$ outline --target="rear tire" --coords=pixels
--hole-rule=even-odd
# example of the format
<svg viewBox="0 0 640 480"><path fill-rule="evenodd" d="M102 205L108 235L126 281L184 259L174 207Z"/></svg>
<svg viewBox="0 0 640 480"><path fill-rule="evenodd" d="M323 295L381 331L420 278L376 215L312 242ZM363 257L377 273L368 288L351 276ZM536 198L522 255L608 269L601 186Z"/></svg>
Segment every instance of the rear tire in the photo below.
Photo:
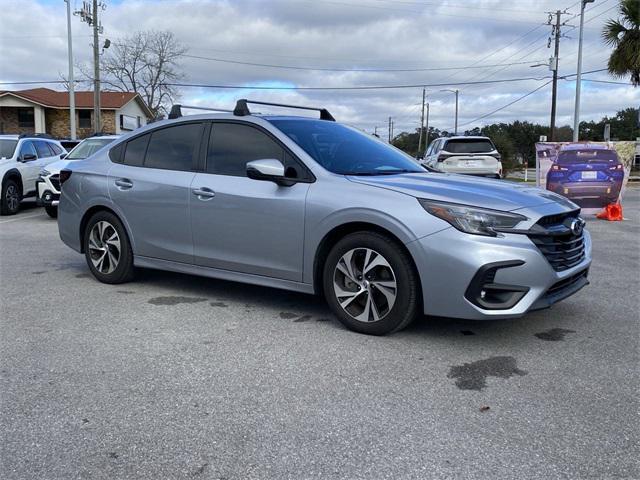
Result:
<svg viewBox="0 0 640 480"><path fill-rule="evenodd" d="M58 210L57 206L45 206L45 210L48 215L52 218L57 218L58 214Z"/></svg>
<svg viewBox="0 0 640 480"><path fill-rule="evenodd" d="M112 213L105 211L99 211L91 217L86 226L83 239L85 256L88 266L95 278L101 282L109 284L118 284L130 281L134 276L133 256L131 246L126 232L120 220Z"/></svg>
<svg viewBox="0 0 640 480"><path fill-rule="evenodd" d="M0 209L0 215L14 215L19 211L22 194L20 187L16 181L12 179L8 179L3 182L1 190Z"/></svg>
<svg viewBox="0 0 640 480"><path fill-rule="evenodd" d="M343 325L350 329L361 333L373 335L384 335L398 331L408 326L418 314L420 305L420 290L418 276L412 260L396 241L384 235L373 232L357 232L346 236L335 244L328 255L323 270L323 286L326 299L330 307Z"/></svg>

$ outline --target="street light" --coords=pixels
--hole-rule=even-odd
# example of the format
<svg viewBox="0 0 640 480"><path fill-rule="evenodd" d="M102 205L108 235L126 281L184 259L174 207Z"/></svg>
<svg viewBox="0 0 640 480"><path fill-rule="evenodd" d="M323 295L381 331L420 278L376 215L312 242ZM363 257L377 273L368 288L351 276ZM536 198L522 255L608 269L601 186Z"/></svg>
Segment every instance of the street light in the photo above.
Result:
<svg viewBox="0 0 640 480"><path fill-rule="evenodd" d="M459 91L458 89L452 90L454 89L443 89L442 92L450 92L455 94L455 121L454 134L457 135L458 131L458 103Z"/></svg>
<svg viewBox="0 0 640 480"><path fill-rule="evenodd" d="M578 58L577 65L576 88L574 117L573 140L574 142L578 142L579 138L579 127L580 105L581 76L582 64L582 49L583 39L584 13L585 7L587 3L593 3L595 0L582 0L581 4L580 22L579 33Z"/></svg>

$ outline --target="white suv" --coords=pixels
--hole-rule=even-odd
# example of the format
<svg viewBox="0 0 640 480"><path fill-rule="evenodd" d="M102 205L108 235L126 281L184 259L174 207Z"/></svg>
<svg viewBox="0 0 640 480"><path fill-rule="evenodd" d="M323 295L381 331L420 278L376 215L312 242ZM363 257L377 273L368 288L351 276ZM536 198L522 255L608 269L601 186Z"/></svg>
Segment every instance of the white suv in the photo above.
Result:
<svg viewBox="0 0 640 480"><path fill-rule="evenodd" d="M454 137L444 137L434 140L429 147L422 163L429 167L450 173L456 173L476 175L498 178L502 178L502 168L501 157L494 144L488 137L476 136L458 136Z"/></svg>
<svg viewBox="0 0 640 480"><path fill-rule="evenodd" d="M11 215L17 213L22 199L36 194L35 186L41 169L45 166L64 157L67 153L60 143L45 135L37 134L30 135L0 135L0 177L1 181L0 215Z"/></svg>
<svg viewBox="0 0 640 480"><path fill-rule="evenodd" d="M36 182L37 198L38 205L44 206L47 213L51 218L56 218L60 194L60 184L59 175L61 170L67 166L70 162L87 158L92 155L106 145L117 139L119 135L101 135L87 138L83 140L72 149L64 159L48 165L40 170L40 175Z"/></svg>

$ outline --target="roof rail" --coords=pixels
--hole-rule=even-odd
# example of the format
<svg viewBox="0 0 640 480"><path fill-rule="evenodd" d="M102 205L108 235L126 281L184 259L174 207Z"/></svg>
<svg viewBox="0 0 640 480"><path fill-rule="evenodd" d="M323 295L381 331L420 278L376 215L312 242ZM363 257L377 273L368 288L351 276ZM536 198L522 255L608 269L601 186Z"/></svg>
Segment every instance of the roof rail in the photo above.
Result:
<svg viewBox="0 0 640 480"><path fill-rule="evenodd" d="M240 99L239 99L233 112L235 116L241 116L252 115L247 104L252 104L272 106L298 109L320 111L320 119L330 121L335 121L335 119L327 109L314 107L310 107L295 105L284 104Z"/></svg>
<svg viewBox="0 0 640 480"><path fill-rule="evenodd" d="M232 113L233 111L231 110L212 107L190 106L188 105L175 104L172 107L168 116L168 119L174 119L179 118L183 116L181 109L184 108L200 110L209 111L214 111Z"/></svg>
<svg viewBox="0 0 640 480"><path fill-rule="evenodd" d="M24 133L26 134L21 134L17 137L20 139L25 138L37 138L54 139L54 137L48 134L44 133L38 133L28 134Z"/></svg>

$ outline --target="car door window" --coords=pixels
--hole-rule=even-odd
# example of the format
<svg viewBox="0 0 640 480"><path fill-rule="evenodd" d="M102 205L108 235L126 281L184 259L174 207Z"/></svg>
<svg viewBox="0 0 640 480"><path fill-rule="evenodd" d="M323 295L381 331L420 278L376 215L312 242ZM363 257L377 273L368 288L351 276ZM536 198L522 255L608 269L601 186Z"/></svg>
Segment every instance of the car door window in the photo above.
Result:
<svg viewBox="0 0 640 480"><path fill-rule="evenodd" d="M37 157L36 149L31 141L27 141L22 144L19 157L24 159L25 155L33 155Z"/></svg>
<svg viewBox="0 0 640 480"><path fill-rule="evenodd" d="M217 122L213 123L208 145L206 172L216 174L246 177L246 164L251 161L262 159L276 159L282 162L285 168L285 177L293 178L306 182L312 182L315 178L300 162L279 143L264 132L253 126L236 123L226 123Z"/></svg>
<svg viewBox="0 0 640 480"><path fill-rule="evenodd" d="M143 166L145 155L151 134L147 134L130 140L126 145L123 163L132 166Z"/></svg>
<svg viewBox="0 0 640 480"><path fill-rule="evenodd" d="M37 154L39 158L44 158L53 156L53 152L48 148L47 142L40 140L34 141L37 153Z"/></svg>
<svg viewBox="0 0 640 480"><path fill-rule="evenodd" d="M284 162L284 149L260 130L250 126L231 123L214 123L210 135L207 159L207 172L221 175L246 176L246 164L251 161L261 159L276 159Z"/></svg>
<svg viewBox="0 0 640 480"><path fill-rule="evenodd" d="M184 171L192 171L197 153L202 129L202 123L190 123L161 129L153 132L147 148L144 163L144 167Z"/></svg>

